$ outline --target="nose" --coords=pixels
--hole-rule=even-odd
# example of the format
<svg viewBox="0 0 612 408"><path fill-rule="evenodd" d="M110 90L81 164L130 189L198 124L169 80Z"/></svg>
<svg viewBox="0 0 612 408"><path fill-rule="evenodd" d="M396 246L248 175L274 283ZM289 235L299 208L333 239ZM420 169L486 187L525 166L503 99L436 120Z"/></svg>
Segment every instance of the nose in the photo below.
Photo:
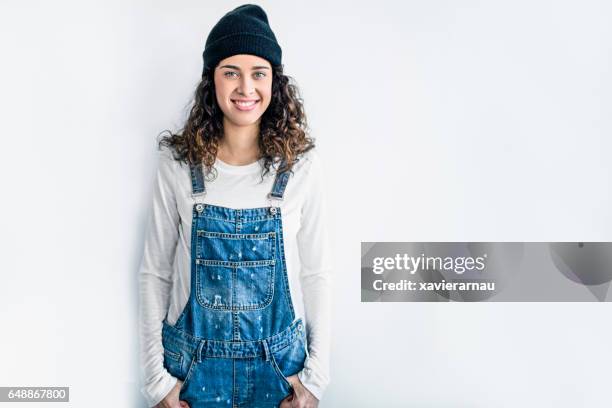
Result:
<svg viewBox="0 0 612 408"><path fill-rule="evenodd" d="M252 78L248 77L247 75L243 75L240 80L238 90L237 90L239 94L248 96L254 94L255 90L254 82L253 82Z"/></svg>

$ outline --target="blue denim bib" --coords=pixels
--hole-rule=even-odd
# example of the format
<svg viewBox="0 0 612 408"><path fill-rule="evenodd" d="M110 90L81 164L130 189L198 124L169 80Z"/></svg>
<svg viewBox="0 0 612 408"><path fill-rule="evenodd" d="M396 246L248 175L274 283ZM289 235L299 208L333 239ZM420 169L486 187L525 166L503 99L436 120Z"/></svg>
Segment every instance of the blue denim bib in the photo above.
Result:
<svg viewBox="0 0 612 408"><path fill-rule="evenodd" d="M281 208L277 206L237 209L206 204L201 201L206 192L202 165L190 165L192 193L195 200L192 212L191 251L191 293L186 305L175 324L171 325L164 318L162 333L164 352L164 366L170 374L184 382L180 392L180 399L188 402L191 408L278 407L281 400L293 392L287 377L303 370L307 352L307 344L305 328L301 318L296 319L290 293L284 250ZM277 173L269 199L282 200L290 173Z"/></svg>

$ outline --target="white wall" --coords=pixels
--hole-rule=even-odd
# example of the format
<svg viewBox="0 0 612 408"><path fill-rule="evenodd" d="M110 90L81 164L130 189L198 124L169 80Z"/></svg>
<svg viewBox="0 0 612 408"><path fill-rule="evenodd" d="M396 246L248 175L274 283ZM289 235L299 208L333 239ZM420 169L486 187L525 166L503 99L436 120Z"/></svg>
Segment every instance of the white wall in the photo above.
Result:
<svg viewBox="0 0 612 408"><path fill-rule="evenodd" d="M328 171L332 235L335 254L335 308L332 383L321 407L608 407L611 304L516 303L442 304L410 303L360 303L360 241L611 241L611 140L611 3L603 1L566 1L294 2L266 1L261 3L282 46L286 73L296 78ZM155 137L162 129L179 129L201 71L201 52L210 27L225 13L242 2L92 1L4 1L0 7L0 103L2 134L0 233L1 260L0 313L2 332L0 386L46 385L71 386L71 407L142 406L138 391L136 276L155 166Z"/></svg>

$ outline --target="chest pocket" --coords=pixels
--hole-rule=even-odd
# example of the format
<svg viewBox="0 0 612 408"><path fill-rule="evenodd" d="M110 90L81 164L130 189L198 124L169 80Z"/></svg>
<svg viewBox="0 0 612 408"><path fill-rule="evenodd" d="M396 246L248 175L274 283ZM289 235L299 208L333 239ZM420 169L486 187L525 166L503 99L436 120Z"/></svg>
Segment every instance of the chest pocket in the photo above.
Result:
<svg viewBox="0 0 612 408"><path fill-rule="evenodd" d="M253 234L237 234L213 232L198 229L197 234L198 255L196 259L196 297L199 304L203 307L219 310L237 311L242 310L254 310L263 308L270 304L273 298L274 292L276 233L272 232Z"/></svg>

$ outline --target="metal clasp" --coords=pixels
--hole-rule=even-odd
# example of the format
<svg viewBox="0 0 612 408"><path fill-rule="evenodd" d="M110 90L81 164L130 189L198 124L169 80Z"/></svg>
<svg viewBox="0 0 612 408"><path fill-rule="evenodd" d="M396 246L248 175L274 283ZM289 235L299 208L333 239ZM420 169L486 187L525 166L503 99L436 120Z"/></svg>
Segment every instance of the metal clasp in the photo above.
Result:
<svg viewBox="0 0 612 408"><path fill-rule="evenodd" d="M267 196L269 204L270 209L270 213L273 215L276 215L278 211L279 209L280 211L280 202L276 207L273 203L273 200L278 200L276 201L281 202L284 200L281 198L272 196L270 192Z"/></svg>

